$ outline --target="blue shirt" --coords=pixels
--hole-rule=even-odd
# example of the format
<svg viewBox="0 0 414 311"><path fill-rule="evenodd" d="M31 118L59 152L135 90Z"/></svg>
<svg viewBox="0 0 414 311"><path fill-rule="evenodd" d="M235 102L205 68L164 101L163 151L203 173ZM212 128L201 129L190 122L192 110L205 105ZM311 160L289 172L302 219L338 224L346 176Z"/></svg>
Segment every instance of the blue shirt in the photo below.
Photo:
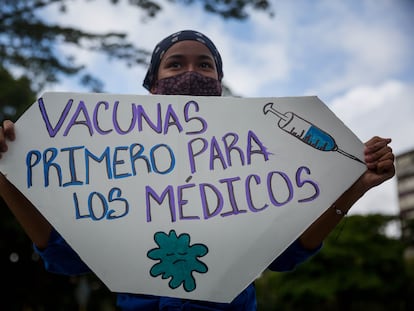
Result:
<svg viewBox="0 0 414 311"><path fill-rule="evenodd" d="M139 310L152 311L194 310L205 311L252 311L256 310L256 296L253 282L244 290L230 303L220 303L190 300L176 298L122 293L117 293L117 306L124 311L135 311ZM78 275L92 272L89 268L81 259L78 255L55 230L52 232L48 245L46 249L40 250L35 247L36 252L41 256L47 271L60 274L69 275ZM268 268L273 271L289 271L319 251L320 247L310 251L303 248L297 239L277 258L276 258Z"/></svg>

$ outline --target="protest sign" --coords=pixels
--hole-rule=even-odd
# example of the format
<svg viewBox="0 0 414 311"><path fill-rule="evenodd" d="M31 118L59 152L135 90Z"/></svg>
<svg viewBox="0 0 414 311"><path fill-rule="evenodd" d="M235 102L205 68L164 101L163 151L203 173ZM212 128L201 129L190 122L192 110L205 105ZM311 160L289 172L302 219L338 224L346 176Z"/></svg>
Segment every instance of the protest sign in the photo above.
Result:
<svg viewBox="0 0 414 311"><path fill-rule="evenodd" d="M42 95L16 122L16 138L0 163L0 171L34 204L86 263L112 291L167 296L228 303L245 288L353 183L364 171L362 142L316 97L254 98L172 96L146 96L90 93L50 93Z"/></svg>

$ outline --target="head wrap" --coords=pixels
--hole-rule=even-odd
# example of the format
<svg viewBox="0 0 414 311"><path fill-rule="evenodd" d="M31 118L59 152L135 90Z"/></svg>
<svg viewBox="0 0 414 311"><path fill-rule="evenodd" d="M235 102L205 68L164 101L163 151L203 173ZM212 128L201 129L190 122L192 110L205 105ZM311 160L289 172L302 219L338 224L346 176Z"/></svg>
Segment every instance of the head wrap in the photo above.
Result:
<svg viewBox="0 0 414 311"><path fill-rule="evenodd" d="M184 30L175 33L167 37L158 43L154 49L149 67L142 85L148 90L150 90L156 80L160 63L162 58L167 50L173 45L178 42L182 41L189 40L197 41L203 44L209 49L213 56L216 66L218 74L218 79L220 82L223 77L223 69L222 60L220 55L217 49L212 41L208 37L201 33L196 31L190 30Z"/></svg>

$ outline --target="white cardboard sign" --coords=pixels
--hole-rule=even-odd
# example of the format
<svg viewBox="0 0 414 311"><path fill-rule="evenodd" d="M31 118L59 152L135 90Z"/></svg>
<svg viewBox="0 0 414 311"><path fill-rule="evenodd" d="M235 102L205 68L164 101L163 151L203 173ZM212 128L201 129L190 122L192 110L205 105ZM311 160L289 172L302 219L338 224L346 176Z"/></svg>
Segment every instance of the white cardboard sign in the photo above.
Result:
<svg viewBox="0 0 414 311"><path fill-rule="evenodd" d="M340 196L366 170L362 162L363 144L317 97L250 98L170 96L148 96L84 93L52 93L43 94L16 123L16 139L0 162L0 169L15 186L26 195L105 284L113 291L157 295L228 303L261 274L271 262Z"/></svg>

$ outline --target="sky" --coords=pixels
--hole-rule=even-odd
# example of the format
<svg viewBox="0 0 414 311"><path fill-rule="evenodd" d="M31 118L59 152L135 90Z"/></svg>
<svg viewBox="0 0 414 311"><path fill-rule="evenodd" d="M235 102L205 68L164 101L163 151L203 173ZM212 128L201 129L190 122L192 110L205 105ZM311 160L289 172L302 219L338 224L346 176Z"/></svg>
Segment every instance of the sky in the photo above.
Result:
<svg viewBox="0 0 414 311"><path fill-rule="evenodd" d="M157 18L144 21L143 13L123 3L114 7L106 0L95 1L74 1L66 15L61 15L52 7L43 13L50 23L58 20L60 24L74 26L93 32L119 31L127 33L129 40L150 51L163 38L176 31L190 29L201 31L213 40L221 53L224 65L224 82L237 95L245 97L276 97L316 95L364 142L376 135L393 139L391 146L396 156L414 149L414 91L414 38L412 32L414 28L414 0L273 0L274 18L262 12L253 12L248 20L242 22L225 20L207 13L196 5L187 6L167 5ZM105 84L105 91L111 93L148 95L142 85L145 67L128 68L122 63L110 61L104 56L73 49L78 61L88 65L88 70L97 75ZM394 215L399 213L396 176L390 180L370 191L354 205L349 214L380 213ZM87 91L71 79L65 79L60 83L47 89L47 91Z"/></svg>

